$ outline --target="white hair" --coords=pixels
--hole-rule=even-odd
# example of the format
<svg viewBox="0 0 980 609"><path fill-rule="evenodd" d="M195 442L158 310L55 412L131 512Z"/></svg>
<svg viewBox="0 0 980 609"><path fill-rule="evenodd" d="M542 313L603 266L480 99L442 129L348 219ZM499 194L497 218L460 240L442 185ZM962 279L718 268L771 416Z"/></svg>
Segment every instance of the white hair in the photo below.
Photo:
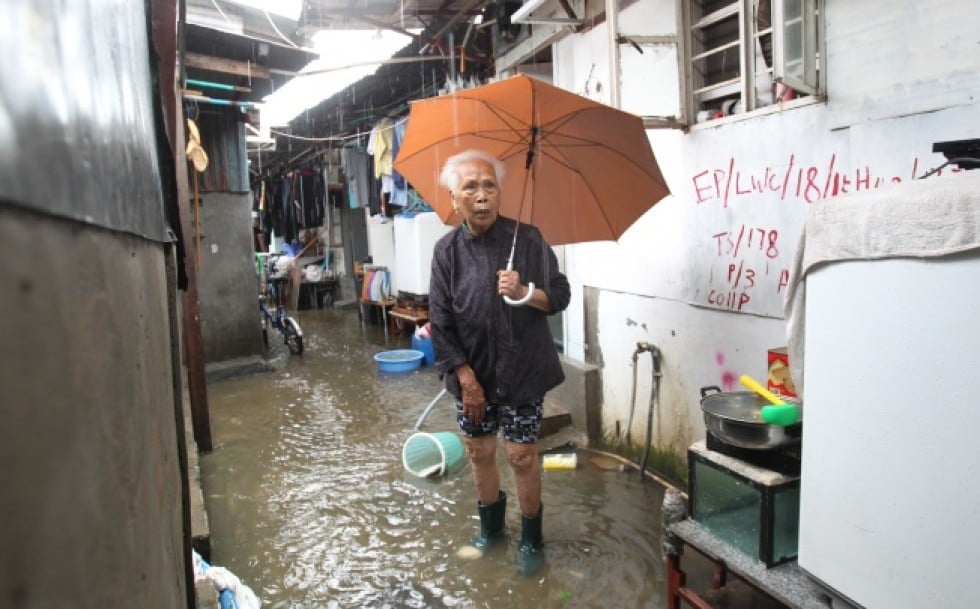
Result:
<svg viewBox="0 0 980 609"><path fill-rule="evenodd" d="M459 168L463 163L479 160L489 163L493 168L498 184L502 186L505 172L505 165L495 157L485 151L477 149L469 149L449 157L446 161L440 174L440 183L453 193L457 191L461 178L459 174Z"/></svg>

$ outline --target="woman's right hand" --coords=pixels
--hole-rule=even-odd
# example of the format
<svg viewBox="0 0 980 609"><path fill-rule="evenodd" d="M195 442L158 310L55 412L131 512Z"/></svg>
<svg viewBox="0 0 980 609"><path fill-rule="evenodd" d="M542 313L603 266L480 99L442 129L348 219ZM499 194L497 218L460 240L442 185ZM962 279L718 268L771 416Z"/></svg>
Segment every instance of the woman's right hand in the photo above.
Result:
<svg viewBox="0 0 980 609"><path fill-rule="evenodd" d="M458 367L456 372L462 391L462 407L464 416L474 425L479 424L484 419L486 412L486 399L482 386L476 378L471 368L467 365Z"/></svg>

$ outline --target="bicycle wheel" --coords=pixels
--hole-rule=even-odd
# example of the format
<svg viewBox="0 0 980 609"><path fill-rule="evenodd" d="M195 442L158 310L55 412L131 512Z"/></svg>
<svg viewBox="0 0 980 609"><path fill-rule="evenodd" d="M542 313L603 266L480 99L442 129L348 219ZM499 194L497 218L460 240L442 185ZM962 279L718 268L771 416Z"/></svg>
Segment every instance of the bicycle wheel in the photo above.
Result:
<svg viewBox="0 0 980 609"><path fill-rule="evenodd" d="M262 335L263 345L267 350L269 346L268 336L269 324L269 318L260 312L260 324Z"/></svg>
<svg viewBox="0 0 980 609"><path fill-rule="evenodd" d="M302 332L298 323L292 317L288 316L284 320L283 327L284 337L284 341L292 354L298 355L303 353L304 347Z"/></svg>

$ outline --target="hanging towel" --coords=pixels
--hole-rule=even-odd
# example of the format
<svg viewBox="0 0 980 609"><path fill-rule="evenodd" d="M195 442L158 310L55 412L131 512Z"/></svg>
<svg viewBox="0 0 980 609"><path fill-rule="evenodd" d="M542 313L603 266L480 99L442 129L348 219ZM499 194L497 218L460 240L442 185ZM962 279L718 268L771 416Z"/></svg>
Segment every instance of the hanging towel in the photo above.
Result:
<svg viewBox="0 0 980 609"><path fill-rule="evenodd" d="M393 169L392 174L393 180L390 203L396 206L405 207L408 203L408 186L407 182L401 174ZM407 117L395 123L393 127L393 158L396 158L406 131L407 125Z"/></svg>
<svg viewBox="0 0 980 609"><path fill-rule="evenodd" d="M397 159L398 153L407 128L407 118L403 118L395 123L392 130L393 135L392 146L392 155L393 159ZM403 176L393 169L392 174L395 189L404 189L406 186L406 182Z"/></svg>
<svg viewBox="0 0 980 609"><path fill-rule="evenodd" d="M850 194L829 199L810 209L796 252L784 306L787 328L788 350L791 374L799 396L804 397L803 369L805 334L805 277L808 272L825 264L849 260L870 260L899 257L931 258L980 249L980 172L964 173L947 177L918 180Z"/></svg>
<svg viewBox="0 0 980 609"><path fill-rule="evenodd" d="M373 155L375 164L374 170L375 178L380 178L383 176L391 176L393 160L392 152L393 138L394 137L391 120L386 117L376 124L372 130L370 136L367 149L368 153Z"/></svg>
<svg viewBox="0 0 980 609"><path fill-rule="evenodd" d="M382 302L388 298L390 291L390 272L386 269L371 269L365 271L361 294L362 300L369 302Z"/></svg>

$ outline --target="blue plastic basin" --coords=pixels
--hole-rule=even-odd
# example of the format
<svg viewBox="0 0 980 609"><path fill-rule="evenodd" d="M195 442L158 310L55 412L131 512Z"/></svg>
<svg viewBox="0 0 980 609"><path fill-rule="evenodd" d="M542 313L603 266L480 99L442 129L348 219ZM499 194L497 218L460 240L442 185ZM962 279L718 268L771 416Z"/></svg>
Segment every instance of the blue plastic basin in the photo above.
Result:
<svg viewBox="0 0 980 609"><path fill-rule="evenodd" d="M400 349L380 352L374 355L374 360L377 362L379 371L384 372L411 372L419 369L424 356L423 352L413 349Z"/></svg>

